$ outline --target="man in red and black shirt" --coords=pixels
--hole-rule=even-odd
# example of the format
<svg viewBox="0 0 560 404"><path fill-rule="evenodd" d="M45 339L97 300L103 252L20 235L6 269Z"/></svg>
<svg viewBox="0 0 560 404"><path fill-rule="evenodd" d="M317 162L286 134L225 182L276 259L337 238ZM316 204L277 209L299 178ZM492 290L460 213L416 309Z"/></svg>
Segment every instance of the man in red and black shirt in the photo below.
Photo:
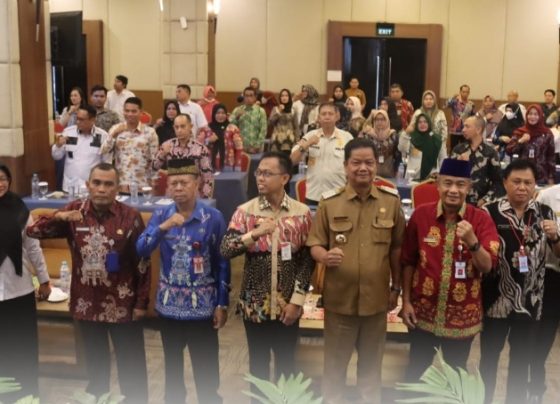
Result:
<svg viewBox="0 0 560 404"><path fill-rule="evenodd" d="M407 374L408 380L417 380L433 360L434 347L441 347L446 361L453 367L460 366L465 368L473 338L481 330L483 317L481 290L481 275L491 270L496 263L499 246L499 238L490 216L485 212L465 202L471 186L469 161L444 159L437 181L440 198L438 202L421 205L416 208L408 224L402 249L403 275L403 307L401 315L410 332L410 364Z"/></svg>
<svg viewBox="0 0 560 404"><path fill-rule="evenodd" d="M137 257L135 246L136 241L144 229L143 221L138 211L115 200L119 184L117 171L111 164L101 163L92 169L87 184L89 197L86 201L75 200L50 217L42 217L27 229L28 236L36 238L67 238L72 253L72 268L70 312L80 328L83 337L89 382L87 391L99 397L110 390L110 353L108 336L110 335L115 351L121 391L128 403L147 403L147 375L142 322L137 321L144 317L147 308L150 288L150 260Z"/></svg>

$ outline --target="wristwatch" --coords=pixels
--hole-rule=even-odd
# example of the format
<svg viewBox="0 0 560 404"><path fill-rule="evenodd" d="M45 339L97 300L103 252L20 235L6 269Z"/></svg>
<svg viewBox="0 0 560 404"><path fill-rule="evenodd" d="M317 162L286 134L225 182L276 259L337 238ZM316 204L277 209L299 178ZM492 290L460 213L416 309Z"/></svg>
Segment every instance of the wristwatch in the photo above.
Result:
<svg viewBox="0 0 560 404"><path fill-rule="evenodd" d="M476 242L476 243L471 246L469 246L469 251L474 252L478 251L479 250L481 246L479 241Z"/></svg>
<svg viewBox="0 0 560 404"><path fill-rule="evenodd" d="M396 292L400 294L402 290L400 287L397 287L391 286L390 289L391 292Z"/></svg>
<svg viewBox="0 0 560 404"><path fill-rule="evenodd" d="M221 309L225 311L227 311L228 310L228 306L222 305L217 305L216 308Z"/></svg>
<svg viewBox="0 0 560 404"><path fill-rule="evenodd" d="M306 149L301 145L299 145L299 151L302 153L306 152Z"/></svg>

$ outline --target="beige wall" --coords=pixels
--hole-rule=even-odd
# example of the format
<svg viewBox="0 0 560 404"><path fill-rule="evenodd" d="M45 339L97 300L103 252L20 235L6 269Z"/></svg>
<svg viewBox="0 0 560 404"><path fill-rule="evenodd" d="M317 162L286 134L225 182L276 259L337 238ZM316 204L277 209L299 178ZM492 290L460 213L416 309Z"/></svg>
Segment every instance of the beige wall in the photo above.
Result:
<svg viewBox="0 0 560 404"><path fill-rule="evenodd" d="M238 90L247 84L251 75L260 77L264 88L277 91L286 86L294 90L307 82L315 85L321 92L325 91L326 77L326 24L328 20L347 21L386 21L398 23L432 23L444 25L441 96L455 94L462 83L471 84L473 98L481 98L488 93L504 99L509 89L516 88L524 100L541 100L544 88L556 88L558 65L558 26L555 13L560 6L559 0L301 0L223 0L219 19L217 39L217 88L229 91Z"/></svg>
<svg viewBox="0 0 560 404"><path fill-rule="evenodd" d="M271 0L222 0L222 9L219 16L216 46L216 84L220 91L240 91L252 76L260 77L263 88L277 91L285 86L295 91L304 83L314 84L322 93L326 89L326 28L328 20L347 21L387 21L401 23L441 24L444 28L441 89L440 96L451 96L463 82L471 85L473 97L480 98L489 93L502 100L510 89L517 88L522 100L540 100L544 88L556 88L558 67L558 27L556 15L560 0ZM193 96L198 97L207 79L207 29L205 0L164 0L165 12L160 14L158 0L50 0L51 11L83 10L85 19L102 19L105 24L105 85L111 85L115 74L123 73L129 76L131 88L147 90L163 90L166 97L172 96L175 84L186 82L193 85ZM180 29L178 19L184 14L190 22L186 31Z"/></svg>

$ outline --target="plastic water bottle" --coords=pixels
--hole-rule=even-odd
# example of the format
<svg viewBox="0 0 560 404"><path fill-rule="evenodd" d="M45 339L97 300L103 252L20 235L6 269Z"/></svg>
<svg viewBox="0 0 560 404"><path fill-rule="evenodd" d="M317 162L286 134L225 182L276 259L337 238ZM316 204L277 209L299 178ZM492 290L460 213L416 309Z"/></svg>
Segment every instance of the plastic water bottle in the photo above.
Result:
<svg viewBox="0 0 560 404"><path fill-rule="evenodd" d="M301 175L305 175L306 173L306 165L304 160L303 159L299 162L298 167L298 174Z"/></svg>
<svg viewBox="0 0 560 404"><path fill-rule="evenodd" d="M404 165L405 164L401 163L399 164L399 168L397 172L397 183L400 184L404 183L404 176L405 174L404 169Z"/></svg>
<svg viewBox="0 0 560 404"><path fill-rule="evenodd" d="M131 203L134 204L139 204L138 187L138 183L136 182L132 182L130 185L130 191Z"/></svg>
<svg viewBox="0 0 560 404"><path fill-rule="evenodd" d="M64 292L68 294L70 293L70 277L71 277L69 268L67 263L68 262L64 260L61 264L60 269L60 289Z"/></svg>
<svg viewBox="0 0 560 404"><path fill-rule="evenodd" d="M39 190L39 183L40 181L38 173L33 173L31 183L31 195L32 199L38 199L40 195Z"/></svg>

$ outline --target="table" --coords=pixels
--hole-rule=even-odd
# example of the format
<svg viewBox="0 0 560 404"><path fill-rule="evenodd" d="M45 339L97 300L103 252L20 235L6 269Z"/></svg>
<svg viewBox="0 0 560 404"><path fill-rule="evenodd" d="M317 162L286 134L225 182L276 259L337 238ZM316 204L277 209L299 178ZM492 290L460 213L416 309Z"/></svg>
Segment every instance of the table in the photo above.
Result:
<svg viewBox="0 0 560 404"><path fill-rule="evenodd" d="M248 173L246 172L222 172L214 176L215 181L214 194L217 209L221 211L227 223L230 220L237 207L247 201Z"/></svg>
<svg viewBox="0 0 560 404"><path fill-rule="evenodd" d="M412 185L408 183L397 182L397 179L394 178L390 179L390 181L397 184L397 189L402 200L403 199L410 199L411 195L411 191ZM290 181L290 191L289 193L292 198L296 198L296 183L301 179L306 177L302 174L293 175Z"/></svg>
<svg viewBox="0 0 560 404"><path fill-rule="evenodd" d="M254 173L258 166L259 162L262 157L263 153L250 154L250 162L248 172L247 198L249 200L257 196L258 196L258 190Z"/></svg>

